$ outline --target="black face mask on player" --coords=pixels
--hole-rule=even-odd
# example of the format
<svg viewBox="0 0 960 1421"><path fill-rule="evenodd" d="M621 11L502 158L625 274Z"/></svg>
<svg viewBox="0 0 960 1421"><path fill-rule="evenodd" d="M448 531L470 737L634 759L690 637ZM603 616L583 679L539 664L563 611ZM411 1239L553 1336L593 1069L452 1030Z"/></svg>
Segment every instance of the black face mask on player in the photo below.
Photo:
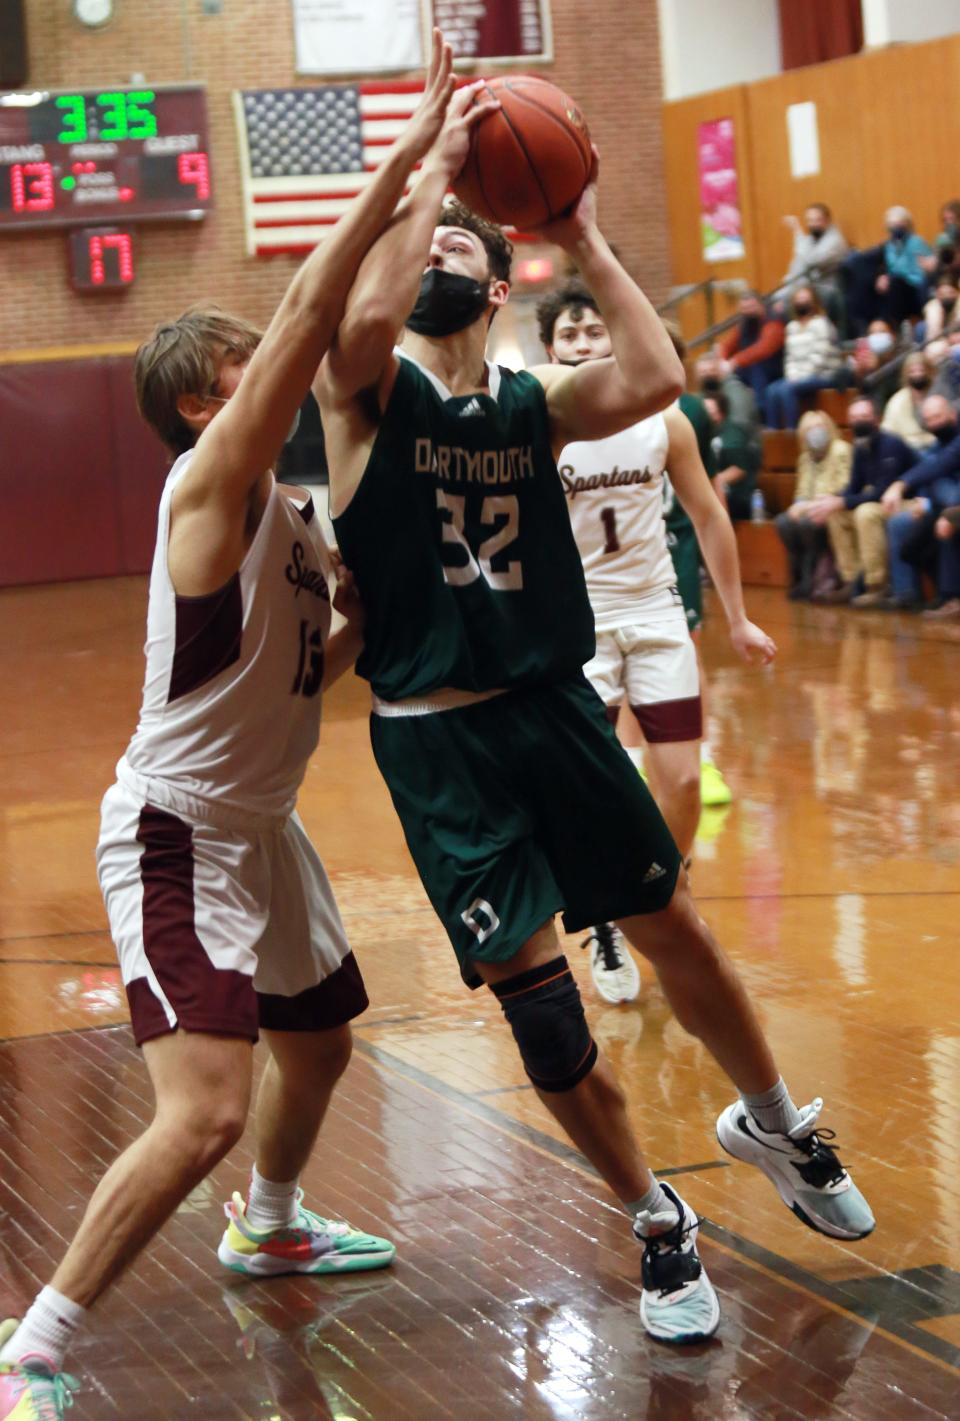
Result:
<svg viewBox="0 0 960 1421"><path fill-rule="evenodd" d="M489 305L489 282L481 283L469 277L445 271L434 267L423 273L417 301L405 324L410 331L430 337L442 338L463 330L477 320Z"/></svg>

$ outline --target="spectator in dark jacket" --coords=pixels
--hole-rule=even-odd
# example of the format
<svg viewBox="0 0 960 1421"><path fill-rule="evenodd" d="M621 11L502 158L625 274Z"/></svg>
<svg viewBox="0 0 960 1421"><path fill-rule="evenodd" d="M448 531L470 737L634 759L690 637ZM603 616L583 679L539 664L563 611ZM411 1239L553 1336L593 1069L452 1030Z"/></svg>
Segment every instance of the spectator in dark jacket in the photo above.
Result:
<svg viewBox="0 0 960 1421"><path fill-rule="evenodd" d="M899 438L880 429L876 410L870 400L860 396L849 405L848 416L855 441L850 483L844 492L817 499L807 513L814 522L826 522L829 537L842 580L841 588L823 594L822 601L848 601L860 609L879 607L884 603L888 564L886 529L887 510L881 500L887 489L906 475L918 461L919 455ZM854 596L856 583L861 575L864 581L864 591Z"/></svg>
<svg viewBox="0 0 960 1421"><path fill-rule="evenodd" d="M893 605L909 608L920 600L919 576L916 570L917 549L925 537L940 539L937 551L937 591L944 604L928 615L949 618L960 612L960 604L955 608L949 605L960 600L960 548L953 530L948 532L938 527L940 516L948 509L960 504L960 426L955 408L942 395L931 395L923 402L922 415L925 426L936 438L938 447L888 487L882 498L889 528ZM910 555L904 556L905 544L913 544Z"/></svg>
<svg viewBox="0 0 960 1421"><path fill-rule="evenodd" d="M784 322L768 312L756 291L747 291L740 300L740 321L718 344L717 351L726 364L726 369L734 373L753 390L760 405L768 383L781 378L783 371Z"/></svg>

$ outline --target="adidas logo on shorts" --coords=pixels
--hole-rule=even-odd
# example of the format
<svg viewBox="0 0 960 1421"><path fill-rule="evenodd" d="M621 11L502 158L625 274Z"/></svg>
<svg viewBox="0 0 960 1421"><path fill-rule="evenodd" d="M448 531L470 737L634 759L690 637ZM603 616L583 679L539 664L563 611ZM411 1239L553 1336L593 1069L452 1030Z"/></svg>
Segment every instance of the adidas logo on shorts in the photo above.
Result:
<svg viewBox="0 0 960 1421"><path fill-rule="evenodd" d="M666 872L660 865L654 862L649 867L642 881L645 884L655 881L664 876Z"/></svg>

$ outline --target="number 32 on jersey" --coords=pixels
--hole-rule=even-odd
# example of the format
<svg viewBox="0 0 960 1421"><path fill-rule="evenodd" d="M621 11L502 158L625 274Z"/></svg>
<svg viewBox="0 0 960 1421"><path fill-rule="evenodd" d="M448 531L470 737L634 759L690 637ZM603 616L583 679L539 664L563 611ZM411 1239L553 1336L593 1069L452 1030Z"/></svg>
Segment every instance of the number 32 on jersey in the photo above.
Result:
<svg viewBox="0 0 960 1421"><path fill-rule="evenodd" d="M482 577L494 591L518 591L523 589L523 570L519 558L510 556L511 548L519 536L519 499L514 495L494 495L483 498L477 528L471 523L468 537L467 522L467 498L438 488L436 492L441 528L444 578L449 586L465 587Z"/></svg>

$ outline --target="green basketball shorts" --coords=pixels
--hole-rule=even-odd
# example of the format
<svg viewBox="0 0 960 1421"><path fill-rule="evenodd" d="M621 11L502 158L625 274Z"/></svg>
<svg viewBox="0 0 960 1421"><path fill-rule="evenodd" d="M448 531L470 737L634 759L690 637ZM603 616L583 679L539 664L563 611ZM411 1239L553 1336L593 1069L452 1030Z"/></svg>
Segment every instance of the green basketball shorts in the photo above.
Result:
<svg viewBox="0 0 960 1421"><path fill-rule="evenodd" d="M597 695L582 676L551 686L510 691L452 709L435 710L436 700L413 707L380 704L370 719L374 754L389 789L423 885L453 944L465 982L481 985L473 963L509 961L538 928L560 911L568 933L599 923L664 909L673 895L682 860L654 800L619 743Z"/></svg>
<svg viewBox="0 0 960 1421"><path fill-rule="evenodd" d="M667 539L677 578L677 586L684 606L688 628L692 633L702 625L702 590L700 578L700 553L695 533L691 525L677 530L668 530Z"/></svg>

